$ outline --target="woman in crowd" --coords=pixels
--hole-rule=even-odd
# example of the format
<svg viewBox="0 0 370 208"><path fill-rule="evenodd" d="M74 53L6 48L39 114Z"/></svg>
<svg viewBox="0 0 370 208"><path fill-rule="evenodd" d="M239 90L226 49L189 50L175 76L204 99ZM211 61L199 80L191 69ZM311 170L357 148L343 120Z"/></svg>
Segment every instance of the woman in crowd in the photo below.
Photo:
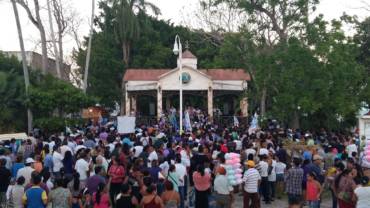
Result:
<svg viewBox="0 0 370 208"><path fill-rule="evenodd" d="M347 169L338 175L334 182L334 186L336 195L338 199L338 202L339 208L355 208L354 195L354 190L356 187L356 185L351 174L351 170Z"/></svg>
<svg viewBox="0 0 370 208"><path fill-rule="evenodd" d="M164 208L163 202L161 198L156 194L156 187L153 185L149 185L146 189L146 195L144 195L141 201L140 206L143 208Z"/></svg>
<svg viewBox="0 0 370 208"><path fill-rule="evenodd" d="M178 192L174 190L174 188L173 183L167 180L164 185L165 185L165 191L162 193L161 198L163 201L163 205L164 203L165 208L176 208L179 206L180 202L180 196Z"/></svg>
<svg viewBox="0 0 370 208"><path fill-rule="evenodd" d="M108 193L106 185L104 183L100 183L98 186L97 193L96 191L93 195L93 202L94 208L109 208L110 206L109 196Z"/></svg>
<svg viewBox="0 0 370 208"><path fill-rule="evenodd" d="M195 208L208 208L209 205L208 200L208 196L210 193L211 181L211 177L210 173L205 173L205 169L204 165L198 165L197 171L194 172L192 176L194 184L195 190Z"/></svg>
<svg viewBox="0 0 370 208"><path fill-rule="evenodd" d="M112 160L112 164L109 170L108 174L110 178L110 190L109 194L112 202L114 206L114 200L116 196L120 191L120 188L123 182L124 182L125 172L124 168L120 163L120 159L116 157Z"/></svg>
<svg viewBox="0 0 370 208"><path fill-rule="evenodd" d="M49 195L49 202L53 203L52 204L52 208L68 208L72 206L72 196L70 191L69 190L69 189L62 187L64 186L64 182L63 179L56 179L55 183L56 185L56 187L52 190L51 191Z"/></svg>

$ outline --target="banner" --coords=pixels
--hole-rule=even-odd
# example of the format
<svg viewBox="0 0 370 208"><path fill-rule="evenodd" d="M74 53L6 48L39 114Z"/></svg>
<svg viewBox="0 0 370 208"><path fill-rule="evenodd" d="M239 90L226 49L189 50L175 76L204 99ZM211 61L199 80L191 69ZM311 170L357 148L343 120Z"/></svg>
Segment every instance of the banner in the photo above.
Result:
<svg viewBox="0 0 370 208"><path fill-rule="evenodd" d="M134 133L135 131L135 127L136 117L122 116L118 116L117 119L117 129L119 134L123 134Z"/></svg>

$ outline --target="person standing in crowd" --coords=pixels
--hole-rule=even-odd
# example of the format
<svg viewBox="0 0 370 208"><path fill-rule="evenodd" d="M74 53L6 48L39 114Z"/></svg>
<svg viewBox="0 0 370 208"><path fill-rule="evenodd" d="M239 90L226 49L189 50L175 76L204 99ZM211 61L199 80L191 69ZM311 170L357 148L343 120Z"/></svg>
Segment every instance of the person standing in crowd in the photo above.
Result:
<svg viewBox="0 0 370 208"><path fill-rule="evenodd" d="M22 168L18 170L16 179L17 178L20 178L18 177L22 176L26 179L25 180L24 186L28 185L31 181L31 176L33 171L34 172L33 166L34 160L31 158L27 158L25 162L25 167Z"/></svg>
<svg viewBox="0 0 370 208"><path fill-rule="evenodd" d="M119 195L117 196L116 201L116 207L129 208L134 208L138 205L138 201L137 201L136 197L131 194L131 188L129 184L127 183L121 185L121 191Z"/></svg>
<svg viewBox="0 0 370 208"><path fill-rule="evenodd" d="M23 168L24 167L23 156L21 155L17 155L16 158L16 160L12 167L12 178L14 178L15 179L17 175L19 169Z"/></svg>
<svg viewBox="0 0 370 208"><path fill-rule="evenodd" d="M82 150L80 153L80 158L76 161L75 165L75 169L78 174L79 174L80 178L80 186L85 188L87 179L90 175L90 171L92 166L93 165L89 164L89 159L88 154L86 151ZM55 167L55 164L54 165Z"/></svg>
<svg viewBox="0 0 370 208"><path fill-rule="evenodd" d="M58 178L61 177L61 173L60 172L61 168L63 168L63 162L62 164L63 158L63 157L61 153L60 154L60 149L57 144L53 148L53 173L54 177Z"/></svg>
<svg viewBox="0 0 370 208"><path fill-rule="evenodd" d="M268 184L270 197L268 198L273 202L276 196L276 166L275 155L274 157L273 153L268 161L269 166L268 173Z"/></svg>
<svg viewBox="0 0 370 208"><path fill-rule="evenodd" d="M98 189L97 190L93 195L93 200L94 208L109 208L110 206L109 196L106 185L102 183L98 185Z"/></svg>
<svg viewBox="0 0 370 208"><path fill-rule="evenodd" d="M261 182L261 178L260 174L256 168L255 170L255 165L254 161L250 160L248 160L246 164L247 164L247 169L244 173L243 178L243 182L244 186L243 191L243 207L246 208L259 208L260 206L260 200L258 191Z"/></svg>
<svg viewBox="0 0 370 208"><path fill-rule="evenodd" d="M22 176L16 180L16 184L9 190L9 201L8 199L9 205L8 203L8 208L13 208L11 207L18 208L23 208L24 206L22 200L22 199L24 192L24 186L25 178Z"/></svg>
<svg viewBox="0 0 370 208"><path fill-rule="evenodd" d="M288 194L288 198L289 208L291 208L296 204L301 202L302 200L302 188L303 174L303 170L304 169L300 168L300 163L301 163L299 158L293 158L293 167L288 170L285 176L286 193Z"/></svg>
<svg viewBox="0 0 370 208"><path fill-rule="evenodd" d="M6 194L8 187L10 183L11 178L11 174L10 170L6 168L6 160L2 158L1 160L0 158L0 205L4 205L6 201Z"/></svg>
<svg viewBox="0 0 370 208"><path fill-rule="evenodd" d="M124 167L120 164L120 162L119 158L115 157L112 161L112 164L110 168L109 169L108 174L110 177L110 192L109 192L113 207L115 205L114 200L116 197L116 195L120 193L120 189L123 182L124 182L125 176L125 171Z"/></svg>
<svg viewBox="0 0 370 208"><path fill-rule="evenodd" d="M369 178L366 176L365 175L362 179L361 183L354 191L357 200L356 207L357 208L366 208L370 207L370 195Z"/></svg>
<svg viewBox="0 0 370 208"><path fill-rule="evenodd" d="M339 208L355 208L354 194L354 190L356 187L356 185L351 174L351 170L349 169L345 169L344 171L339 174L336 178L334 182L334 190L336 194L338 201Z"/></svg>
<svg viewBox="0 0 370 208"><path fill-rule="evenodd" d="M179 177L176 171L176 166L171 164L167 175L167 180L173 183L173 187L176 192L180 192L179 191L178 187L180 182L179 180Z"/></svg>
<svg viewBox="0 0 370 208"><path fill-rule="evenodd" d="M181 159L181 155L179 154L176 155L175 166L175 170L179 178L179 182L178 187L181 201L180 202L180 207L178 208L184 208L184 201L186 200L185 195L185 186L187 186L185 179L187 176L187 171L186 167L182 164Z"/></svg>
<svg viewBox="0 0 370 208"><path fill-rule="evenodd" d="M261 160L259 163L261 179L261 192L263 197L263 201L267 204L270 204L270 191L269 187L268 178L269 167L268 158L266 154L261 154L263 155L260 155ZM265 148L261 148L260 151L264 149ZM265 152L263 151L262 151L263 153Z"/></svg>
<svg viewBox="0 0 370 208"><path fill-rule="evenodd" d="M96 166L94 171L95 173L96 174L92 176L87 179L87 181L86 185L89 192L92 193L96 192L99 184L103 183L106 184L106 182L104 176L105 173L103 167L101 166Z"/></svg>
<svg viewBox="0 0 370 208"><path fill-rule="evenodd" d="M144 195L140 203L140 206L143 208L164 208L163 202L161 198L157 195L155 189L157 188L153 185L149 185L146 189L146 195Z"/></svg>
<svg viewBox="0 0 370 208"><path fill-rule="evenodd" d="M205 172L205 168L204 165L198 165L197 171L194 172L192 176L194 184L195 190L195 208L208 208L209 204L208 203L208 194L210 193L211 181L211 176L210 174Z"/></svg>
<svg viewBox="0 0 370 208"><path fill-rule="evenodd" d="M172 182L168 181L166 181L164 185L165 187L165 191L162 193L161 198L163 202L165 208L178 208L178 207L180 204L180 196L178 192L174 190L174 186Z"/></svg>
<svg viewBox="0 0 370 208"><path fill-rule="evenodd" d="M50 192L49 197L49 201L52 205L52 208L68 208L72 206L72 197L71 193L69 189L62 187L64 186L64 182L63 179L59 178L55 180L55 183L56 187L52 190Z"/></svg>
<svg viewBox="0 0 370 208"><path fill-rule="evenodd" d="M229 182L227 177L226 175L226 171L224 167L220 166L218 168L216 177L214 181L214 189L216 193L215 199L216 197L216 203L218 208L229 208L231 205L231 196L233 189L233 188Z"/></svg>
<svg viewBox="0 0 370 208"><path fill-rule="evenodd" d="M310 172L307 177L306 194L306 199L308 203L308 207L311 208L319 208L320 206L320 197L322 192L322 188L320 184L316 179L316 176L314 172Z"/></svg>
<svg viewBox="0 0 370 208"><path fill-rule="evenodd" d="M281 161L279 157L276 157L277 160L275 168L276 176L276 195L278 199L281 199L282 196L284 191L284 174L286 170L286 164Z"/></svg>
<svg viewBox="0 0 370 208"><path fill-rule="evenodd" d="M48 197L46 191L40 187L41 180L41 176L38 174L34 174L32 178L32 187L25 191L25 192L22 198L24 206L28 208L45 208L48 202Z"/></svg>

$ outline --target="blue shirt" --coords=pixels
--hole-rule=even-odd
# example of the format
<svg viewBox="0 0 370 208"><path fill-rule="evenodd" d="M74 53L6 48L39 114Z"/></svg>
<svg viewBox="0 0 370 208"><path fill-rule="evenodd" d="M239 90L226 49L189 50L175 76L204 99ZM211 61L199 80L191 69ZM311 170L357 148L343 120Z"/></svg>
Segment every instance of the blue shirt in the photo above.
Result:
<svg viewBox="0 0 370 208"><path fill-rule="evenodd" d="M43 204L43 199L47 200L47 195L44 189L43 189L38 186L34 186L32 187L26 191L23 197L23 200L26 201L26 208L44 208L46 207L44 203Z"/></svg>
<svg viewBox="0 0 370 208"><path fill-rule="evenodd" d="M16 178L18 170L24 167L24 164L22 163L15 163L14 165L13 163L12 170L12 178Z"/></svg>
<svg viewBox="0 0 370 208"><path fill-rule="evenodd" d="M53 161L52 156L51 154L47 154L45 157L44 162L44 167L49 169L49 171L52 171L53 167Z"/></svg>

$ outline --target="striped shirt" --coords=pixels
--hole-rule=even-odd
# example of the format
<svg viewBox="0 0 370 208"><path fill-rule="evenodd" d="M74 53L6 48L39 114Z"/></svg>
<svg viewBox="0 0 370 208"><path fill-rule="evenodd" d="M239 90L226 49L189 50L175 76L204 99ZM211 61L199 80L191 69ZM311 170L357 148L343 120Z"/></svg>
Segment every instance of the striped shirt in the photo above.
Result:
<svg viewBox="0 0 370 208"><path fill-rule="evenodd" d="M257 169L253 168L250 168L246 171L245 172L243 178L244 186L244 190L249 193L257 193L258 191L258 184L260 179L261 181L261 177Z"/></svg>

